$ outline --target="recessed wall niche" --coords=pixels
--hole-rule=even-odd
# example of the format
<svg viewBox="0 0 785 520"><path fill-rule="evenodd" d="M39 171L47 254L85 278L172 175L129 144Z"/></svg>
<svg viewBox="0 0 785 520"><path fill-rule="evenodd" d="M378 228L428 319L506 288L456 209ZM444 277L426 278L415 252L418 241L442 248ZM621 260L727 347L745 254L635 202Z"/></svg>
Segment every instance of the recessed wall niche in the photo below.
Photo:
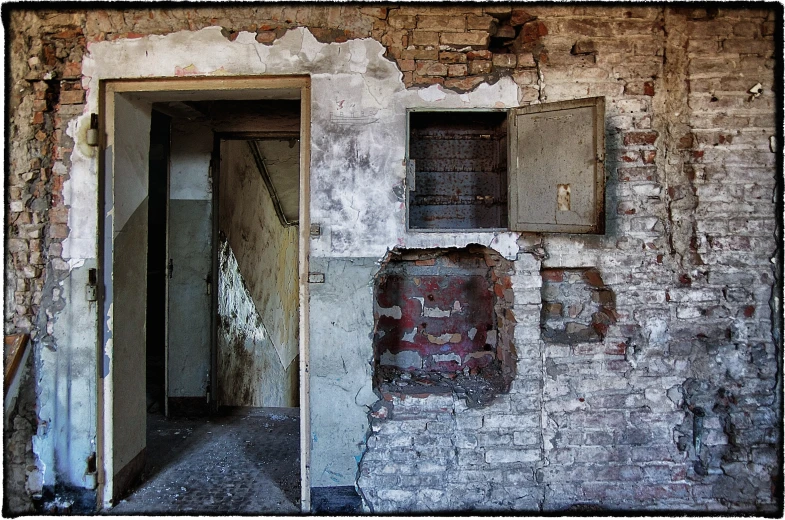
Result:
<svg viewBox="0 0 785 520"><path fill-rule="evenodd" d="M383 394L401 394L421 396L454 392L471 406L480 406L489 403L497 394L507 392L514 377L516 356L513 341L514 318L512 312L513 294L510 276L513 272L513 264L491 249L473 245L466 248L394 250L389 254L375 280L374 295L374 387Z"/></svg>

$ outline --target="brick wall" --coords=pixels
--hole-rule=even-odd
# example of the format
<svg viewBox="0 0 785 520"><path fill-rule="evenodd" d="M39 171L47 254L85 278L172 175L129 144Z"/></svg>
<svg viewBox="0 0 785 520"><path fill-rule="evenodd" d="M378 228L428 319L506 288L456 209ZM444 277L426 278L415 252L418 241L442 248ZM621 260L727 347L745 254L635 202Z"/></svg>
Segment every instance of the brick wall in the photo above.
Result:
<svg viewBox="0 0 785 520"><path fill-rule="evenodd" d="M50 325L62 305L56 283L68 273L61 242L70 233L63 195L73 141L65 129L84 109L79 67L88 42L167 33L219 25L230 40L240 31L257 32L256 40L269 45L289 28L306 25L321 42L370 37L381 42L400 68L406 88L435 84L461 92L508 75L518 84L520 104L606 95L607 232L604 237L523 236L513 279L517 375L509 394L500 395L487 408L467 409L463 401L447 396L393 400L396 416L371 420L368 449L361 463L359 485L374 510L471 508L548 510L593 505L624 508L771 511L778 507L781 352L777 349L779 304L772 305L772 292L778 287L770 259L777 251L775 206L777 154L772 149L781 68L774 58L780 9L729 9L724 6L665 8L654 6L464 6L282 6L70 11L20 10L3 13L10 44L6 258L5 332L31 332L35 349L55 348ZM615 316L601 341L568 345L551 342L541 335L543 269L595 268L615 297ZM6 493L26 494L19 476L35 466L16 453L14 463L27 465L6 483ZM38 424L30 403L20 406L28 425ZM36 492L36 484L27 477L28 491Z"/></svg>
<svg viewBox="0 0 785 520"><path fill-rule="evenodd" d="M393 401L393 412L384 420L373 419L368 451L361 465L360 487L375 511L477 509L585 510L593 508L766 511L775 509L779 473L775 447L780 441L772 406L776 407L778 358L772 338L770 299L774 278L768 259L774 254L774 171L776 156L769 148L769 137L775 133L772 14L764 11L666 10L653 8L525 7L547 29L536 55L536 73L529 75L532 94L521 89L521 101L551 101L595 95L607 96L608 232L600 239L544 237L542 274L537 266L515 284L519 374L510 393L483 410L465 410L456 399ZM598 336L565 338L535 330L550 311L549 290L560 273L595 272L612 300ZM760 81L763 91L758 97L747 91ZM522 251L517 263L537 260ZM560 310L562 322L580 322ZM518 305L529 301L534 310Z"/></svg>

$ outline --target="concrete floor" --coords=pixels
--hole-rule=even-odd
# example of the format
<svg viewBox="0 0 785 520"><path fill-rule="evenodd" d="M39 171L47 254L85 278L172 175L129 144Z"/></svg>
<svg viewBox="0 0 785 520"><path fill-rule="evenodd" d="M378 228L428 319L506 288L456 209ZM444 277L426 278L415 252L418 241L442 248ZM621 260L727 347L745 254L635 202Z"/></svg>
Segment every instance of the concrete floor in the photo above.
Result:
<svg viewBox="0 0 785 520"><path fill-rule="evenodd" d="M221 416L196 419L167 419L159 415L148 415L148 455L142 484L108 513L117 514L298 514L300 493L299 442L299 408L254 408L238 409Z"/></svg>

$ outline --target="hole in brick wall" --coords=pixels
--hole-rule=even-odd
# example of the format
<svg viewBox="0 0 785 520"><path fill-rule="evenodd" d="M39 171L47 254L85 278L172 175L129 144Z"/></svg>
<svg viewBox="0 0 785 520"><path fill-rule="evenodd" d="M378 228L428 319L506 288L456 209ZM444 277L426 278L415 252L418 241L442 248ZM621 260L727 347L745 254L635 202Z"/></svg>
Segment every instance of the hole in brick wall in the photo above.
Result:
<svg viewBox="0 0 785 520"><path fill-rule="evenodd" d="M616 322L615 303L615 295L611 289L605 285L598 270L594 268L583 269L542 269L543 286L541 290L542 302L541 325L544 340L556 343L577 343L602 341L607 332L608 326Z"/></svg>
<svg viewBox="0 0 785 520"><path fill-rule="evenodd" d="M507 179L507 114L503 112L450 112L429 111L410 113L409 157L414 163L414 188L409 191L409 226L414 229L474 229L505 228L508 222Z"/></svg>
<svg viewBox="0 0 785 520"><path fill-rule="evenodd" d="M388 256L376 278L374 290L374 387L383 394L392 394L422 396L454 392L460 397L465 397L470 407L488 404L498 393L507 392L515 374L515 351L513 343L514 318L512 312L513 294L510 276L513 272L513 264L489 248L473 245L466 248L393 250Z"/></svg>

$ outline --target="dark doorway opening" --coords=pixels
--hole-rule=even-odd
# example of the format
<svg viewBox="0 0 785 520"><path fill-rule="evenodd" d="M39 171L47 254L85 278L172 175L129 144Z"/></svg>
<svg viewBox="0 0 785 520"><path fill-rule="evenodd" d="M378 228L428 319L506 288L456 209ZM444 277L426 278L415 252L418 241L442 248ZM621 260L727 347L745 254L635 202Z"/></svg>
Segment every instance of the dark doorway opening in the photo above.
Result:
<svg viewBox="0 0 785 520"><path fill-rule="evenodd" d="M171 117L153 109L151 117L149 168L148 243L147 270L147 280L146 375L147 413L164 415L166 407L166 389L165 384L166 372L166 299L167 217L169 164L171 129Z"/></svg>

